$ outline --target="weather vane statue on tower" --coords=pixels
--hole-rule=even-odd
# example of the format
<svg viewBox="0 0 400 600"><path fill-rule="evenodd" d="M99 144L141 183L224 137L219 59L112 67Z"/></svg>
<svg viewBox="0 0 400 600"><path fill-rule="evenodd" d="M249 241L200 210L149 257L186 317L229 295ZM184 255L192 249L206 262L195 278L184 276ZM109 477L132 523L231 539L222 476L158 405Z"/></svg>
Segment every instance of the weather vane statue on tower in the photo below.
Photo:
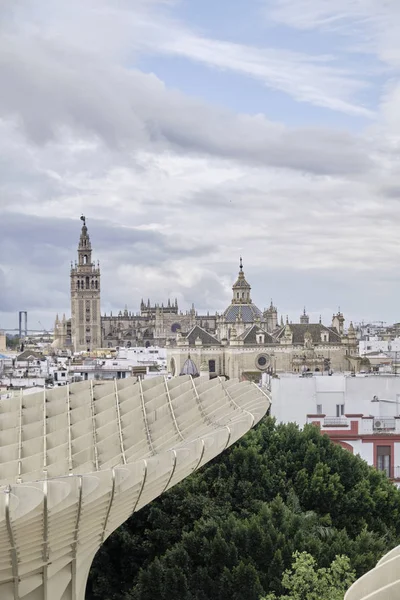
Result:
<svg viewBox="0 0 400 600"><path fill-rule="evenodd" d="M84 225L86 225L86 217L82 214L80 218L80 220L82 220Z"/></svg>

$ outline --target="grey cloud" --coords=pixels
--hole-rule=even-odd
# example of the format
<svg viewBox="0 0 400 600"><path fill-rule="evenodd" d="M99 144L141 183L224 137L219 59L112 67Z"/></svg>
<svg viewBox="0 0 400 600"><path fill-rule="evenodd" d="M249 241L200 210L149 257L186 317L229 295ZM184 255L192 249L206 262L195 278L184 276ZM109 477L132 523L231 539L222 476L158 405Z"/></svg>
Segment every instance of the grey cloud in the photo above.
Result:
<svg viewBox="0 0 400 600"><path fill-rule="evenodd" d="M382 186L381 192L382 190L383 195L391 199L400 200L400 185L394 185L390 186Z"/></svg>
<svg viewBox="0 0 400 600"><path fill-rule="evenodd" d="M0 244L0 255L4 266L0 273L0 313L12 313L18 310L37 311L44 308L51 312L61 312L59 307L69 306L69 262L76 259L81 224L79 220L57 218L26 216L20 214L4 213L2 222L3 234ZM133 228L112 226L103 220L88 219L89 232L91 236L94 260L101 259L103 279L103 300L105 305L120 306L131 299L123 298L130 286L128 281L119 279L118 267L134 265L143 270L155 266L164 276L167 285L175 285L178 273L167 266L173 261L196 259L209 255L216 248L206 244L199 244L175 236L171 238L158 232L150 231L143 231ZM137 311L139 294L144 294L139 282L134 282L137 287L134 303Z"/></svg>
<svg viewBox="0 0 400 600"><path fill-rule="evenodd" d="M78 215L76 220L51 217L41 217L5 212L2 219L3 233L0 248L3 255L10 259L22 259L38 266L46 262L46 266L59 266L61 261L69 254L71 259L75 259L80 232L80 221ZM187 239L175 235L171 237L156 231L143 230L133 227L119 227L103 220L89 218L87 222L92 241L92 245L97 254L105 256L114 256L133 263L149 264L149 261L164 262L175 258L196 257L203 256L215 250L216 246L205 244L197 244ZM13 251L6 251L10 243Z"/></svg>
<svg viewBox="0 0 400 600"><path fill-rule="evenodd" d="M189 152L223 157L260 165L270 165L327 174L363 172L372 168L373 164L360 140L344 132L324 131L308 128L289 131L284 126L271 123L263 116L236 115L226 110L219 110L166 88L156 76L143 74L133 69L129 71L113 64L105 64L92 55L84 54L73 48L59 46L56 41L37 37L15 37L3 34L0 39L0 75L3 83L0 99L0 114L20 121L28 136L37 143L42 144L60 135L65 127L82 135L99 137L116 150L156 148L160 149L170 147L178 152Z"/></svg>

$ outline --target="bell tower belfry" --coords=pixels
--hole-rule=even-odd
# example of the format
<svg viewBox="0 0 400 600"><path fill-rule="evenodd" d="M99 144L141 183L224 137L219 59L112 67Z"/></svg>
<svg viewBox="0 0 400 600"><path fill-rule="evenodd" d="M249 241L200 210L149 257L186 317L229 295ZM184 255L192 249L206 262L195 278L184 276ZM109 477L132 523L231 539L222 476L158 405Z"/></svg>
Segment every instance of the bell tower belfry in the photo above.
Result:
<svg viewBox="0 0 400 600"><path fill-rule="evenodd" d="M78 261L71 265L71 334L74 351L92 351L102 346L101 333L100 292L100 273L99 264L95 265L92 261L92 249L85 218L82 214L81 219L83 223L78 248Z"/></svg>
<svg viewBox="0 0 400 600"><path fill-rule="evenodd" d="M250 296L251 288L250 284L246 281L243 269L243 264L242 257L240 257L240 261L238 279L234 284L232 288L233 293L232 304L251 304L251 298Z"/></svg>

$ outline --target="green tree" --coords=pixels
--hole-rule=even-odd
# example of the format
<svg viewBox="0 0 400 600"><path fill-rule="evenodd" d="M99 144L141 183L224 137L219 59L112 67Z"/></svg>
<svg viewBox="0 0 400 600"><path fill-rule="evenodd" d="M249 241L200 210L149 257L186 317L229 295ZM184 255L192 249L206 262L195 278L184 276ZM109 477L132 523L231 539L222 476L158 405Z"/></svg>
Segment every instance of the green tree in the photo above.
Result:
<svg viewBox="0 0 400 600"><path fill-rule="evenodd" d="M249 600L248 590L257 597L273 594L278 598L289 592L283 581L283 573L292 567L294 552L307 553L314 561L314 573L320 573L320 569L332 569L336 556L348 556L350 568L358 577L373 567L382 555L400 542L400 493L385 476L339 446L334 444L314 426L307 426L301 431L295 424L277 425L272 418L267 418L231 448L134 515L107 540L96 556L90 575L86 595L87 600L169 600L173 589L175 595L188 600Z"/></svg>
<svg viewBox="0 0 400 600"><path fill-rule="evenodd" d="M273 592L261 600L343 600L344 595L348 588L355 579L355 573L351 568L349 558L345 556L336 556L329 568L317 568L316 561L311 555L306 552L294 552L293 557L294 561L291 569L285 570L282 579L282 586L288 593L277 597Z"/></svg>

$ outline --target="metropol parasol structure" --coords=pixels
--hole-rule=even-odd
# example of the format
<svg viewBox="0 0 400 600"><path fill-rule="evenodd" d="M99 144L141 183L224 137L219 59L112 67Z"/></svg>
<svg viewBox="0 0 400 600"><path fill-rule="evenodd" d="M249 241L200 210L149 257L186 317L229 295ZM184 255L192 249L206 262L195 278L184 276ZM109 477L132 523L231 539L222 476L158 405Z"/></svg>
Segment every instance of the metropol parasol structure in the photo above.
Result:
<svg viewBox="0 0 400 600"><path fill-rule="evenodd" d="M94 555L105 539L132 514L225 450L259 422L270 406L270 395L252 383L232 380L196 378L186 375L170 380L162 376L140 382L130 378L105 383L89 381L27 395L17 394L0 401L0 600L84 600L87 577ZM384 556L375 568L354 583L345 596L345 600L397 600L400 596L400 546Z"/></svg>
<svg viewBox="0 0 400 600"><path fill-rule="evenodd" d="M215 457L241 437L261 419L270 406L269 395L253 383L185 375L169 380L162 376L137 382L134 377L106 382L87 381L27 395L14 393L10 398L0 400L0 600L83 600L89 571L95 553L106 538L131 515Z"/></svg>

